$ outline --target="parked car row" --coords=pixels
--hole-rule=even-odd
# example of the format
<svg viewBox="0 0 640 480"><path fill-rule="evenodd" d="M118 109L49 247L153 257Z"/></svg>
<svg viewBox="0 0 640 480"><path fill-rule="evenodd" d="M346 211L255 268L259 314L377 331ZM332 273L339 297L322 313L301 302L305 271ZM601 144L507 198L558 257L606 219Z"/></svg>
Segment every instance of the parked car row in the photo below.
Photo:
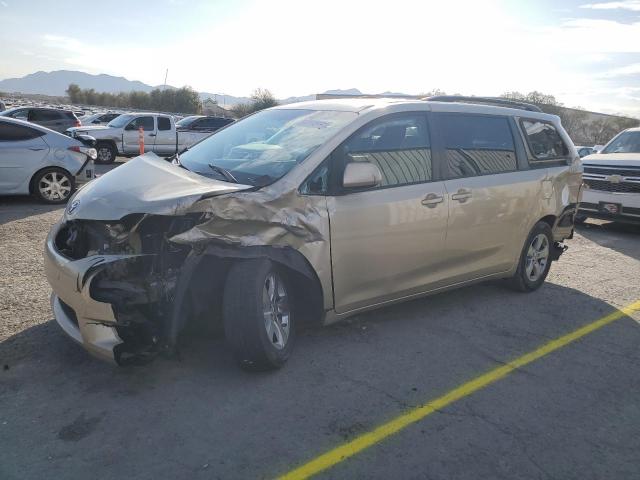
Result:
<svg viewBox="0 0 640 480"><path fill-rule="evenodd" d="M133 157L139 154L139 129L143 128L144 152L153 152L161 156L168 156L173 155L207 137L219 129L231 123L232 119L203 116L195 116L187 117L175 123L173 116L154 113L129 113L120 115L111 121L105 126L81 126L67 129L66 133L73 137L80 135L90 135L97 140L97 163L106 164L114 162L117 156Z"/></svg>

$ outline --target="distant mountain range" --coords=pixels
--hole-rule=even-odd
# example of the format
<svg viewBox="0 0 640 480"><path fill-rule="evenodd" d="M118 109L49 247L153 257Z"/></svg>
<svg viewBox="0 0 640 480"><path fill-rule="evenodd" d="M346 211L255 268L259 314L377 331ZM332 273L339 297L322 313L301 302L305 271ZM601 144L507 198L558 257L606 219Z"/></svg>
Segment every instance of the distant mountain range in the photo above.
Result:
<svg viewBox="0 0 640 480"><path fill-rule="evenodd" d="M60 70L49 72L41 71L18 78L11 78L0 81L0 92L31 94L39 94L51 96L64 96L69 84L73 83L84 89L93 89L98 92L117 93L121 92L140 91L149 92L155 88L160 88L160 86L152 86L139 81L132 81L122 77L118 77L105 74L94 75L79 71ZM220 105L229 107L239 103L244 103L250 101L250 97L238 97L219 93L199 92L200 97L203 101L209 98L216 100ZM327 90L324 94L347 95L359 95L363 92L355 88L341 90ZM291 103L316 99L314 94L303 96L280 99L281 103ZM171 85L166 88L176 88ZM392 92L385 92L386 95Z"/></svg>

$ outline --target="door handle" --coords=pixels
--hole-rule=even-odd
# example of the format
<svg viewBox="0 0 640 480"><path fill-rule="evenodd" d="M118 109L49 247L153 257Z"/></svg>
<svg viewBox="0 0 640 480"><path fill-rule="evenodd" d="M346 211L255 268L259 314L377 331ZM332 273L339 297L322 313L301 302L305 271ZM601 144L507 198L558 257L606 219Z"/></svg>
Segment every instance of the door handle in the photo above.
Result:
<svg viewBox="0 0 640 480"><path fill-rule="evenodd" d="M44 150L44 148L29 148L30 151L40 151Z"/></svg>
<svg viewBox="0 0 640 480"><path fill-rule="evenodd" d="M459 203L463 203L467 200L472 197L472 193L471 190L467 189L459 189L456 193L451 195L451 199L454 200L461 202Z"/></svg>
<svg viewBox="0 0 640 480"><path fill-rule="evenodd" d="M149 137L156 137L156 134L149 134Z"/></svg>
<svg viewBox="0 0 640 480"><path fill-rule="evenodd" d="M435 208L438 204L443 202L444 200L443 196L433 193L428 193L421 201L422 205L424 205L430 208Z"/></svg>

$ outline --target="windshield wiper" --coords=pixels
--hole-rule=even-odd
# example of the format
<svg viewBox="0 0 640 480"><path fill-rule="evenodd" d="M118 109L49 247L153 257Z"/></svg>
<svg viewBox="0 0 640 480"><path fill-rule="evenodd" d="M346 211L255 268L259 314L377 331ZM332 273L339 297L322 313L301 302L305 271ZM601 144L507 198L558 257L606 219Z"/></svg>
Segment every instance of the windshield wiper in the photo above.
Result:
<svg viewBox="0 0 640 480"><path fill-rule="evenodd" d="M237 179L226 169L217 165L209 164L208 165L211 169L225 177L226 180L232 183L239 183Z"/></svg>

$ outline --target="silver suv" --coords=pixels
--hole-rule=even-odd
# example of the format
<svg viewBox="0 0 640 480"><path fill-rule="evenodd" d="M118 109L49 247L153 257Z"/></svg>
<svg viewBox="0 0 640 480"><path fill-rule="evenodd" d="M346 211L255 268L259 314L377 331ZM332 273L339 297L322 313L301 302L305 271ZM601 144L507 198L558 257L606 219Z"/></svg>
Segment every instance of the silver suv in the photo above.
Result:
<svg viewBox="0 0 640 480"><path fill-rule="evenodd" d="M564 248L561 242L571 237L581 183L581 166L577 152L556 116L540 113L536 107L520 104L486 105L493 100L448 98L437 101L362 99L306 102L267 109L226 127L168 162L148 152L88 184L71 199L62 220L53 227L46 244L46 273L53 288L52 305L56 319L65 332L95 355L122 364L174 349L181 329L192 319L223 320L226 337L241 365L252 370L280 367L290 356L299 324L330 323L370 309L490 279L506 279L515 289L526 292L538 289Z"/></svg>

